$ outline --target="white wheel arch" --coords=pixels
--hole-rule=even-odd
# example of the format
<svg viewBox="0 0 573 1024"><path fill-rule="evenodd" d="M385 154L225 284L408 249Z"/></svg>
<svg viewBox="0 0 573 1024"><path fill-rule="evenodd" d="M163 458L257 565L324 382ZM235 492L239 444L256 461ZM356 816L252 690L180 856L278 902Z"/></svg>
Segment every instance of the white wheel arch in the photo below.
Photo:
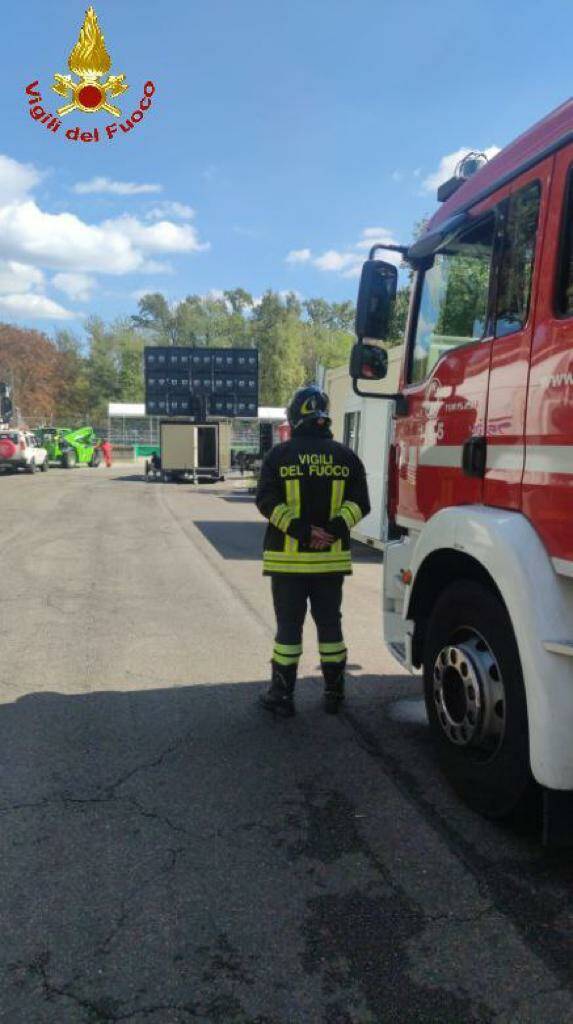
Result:
<svg viewBox="0 0 573 1024"><path fill-rule="evenodd" d="M528 708L532 773L539 783L554 789L573 789L573 658L562 652L573 649L573 581L556 572L549 555L529 521L520 513L479 506L460 506L442 510L424 524L419 534L408 539L409 565L413 578L404 602L404 634L408 634L408 611L416 591L416 579L427 558L437 551L455 551L471 558L485 570L494 582L505 604L512 622L521 658ZM440 581L445 587L450 580Z"/></svg>

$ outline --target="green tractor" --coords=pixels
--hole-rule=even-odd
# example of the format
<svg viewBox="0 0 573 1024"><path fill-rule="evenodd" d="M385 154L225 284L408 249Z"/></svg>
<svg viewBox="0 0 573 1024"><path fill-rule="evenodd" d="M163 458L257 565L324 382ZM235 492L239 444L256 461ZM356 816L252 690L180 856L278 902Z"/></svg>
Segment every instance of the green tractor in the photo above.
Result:
<svg viewBox="0 0 573 1024"><path fill-rule="evenodd" d="M65 468L73 468L77 465L85 464L94 468L100 465L102 457L99 441L91 427L84 427L74 430L64 427L47 427L39 432L42 442L48 453L49 462L58 464Z"/></svg>

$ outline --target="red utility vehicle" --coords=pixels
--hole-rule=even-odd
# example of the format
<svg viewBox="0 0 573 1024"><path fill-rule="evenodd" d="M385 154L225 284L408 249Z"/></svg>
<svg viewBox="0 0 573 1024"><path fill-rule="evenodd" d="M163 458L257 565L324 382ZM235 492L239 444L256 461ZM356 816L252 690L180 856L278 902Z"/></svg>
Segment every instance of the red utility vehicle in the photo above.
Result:
<svg viewBox="0 0 573 1024"><path fill-rule="evenodd" d="M462 172L439 191L449 195L420 238L401 252L414 273L400 389L394 400L393 434L388 463L388 540L385 551L384 624L386 642L398 660L410 669L422 667L430 726L445 773L464 799L488 816L503 817L520 805L536 781L543 787L548 835L563 827L566 791L573 791L573 103L571 99L466 178ZM387 358L383 347L397 285L397 269L375 257L376 245L363 269L357 308L357 336L350 371L359 394L358 381L385 377Z"/></svg>

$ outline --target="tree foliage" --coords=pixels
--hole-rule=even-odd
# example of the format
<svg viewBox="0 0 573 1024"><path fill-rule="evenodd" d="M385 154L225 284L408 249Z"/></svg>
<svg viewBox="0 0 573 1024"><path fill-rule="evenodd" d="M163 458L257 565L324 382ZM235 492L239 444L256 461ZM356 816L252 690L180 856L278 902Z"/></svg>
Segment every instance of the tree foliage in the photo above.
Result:
<svg viewBox="0 0 573 1024"><path fill-rule="evenodd" d="M259 352L260 378L260 402L264 405L285 405L295 388L316 378L319 366L328 368L347 363L353 339L354 307L351 302L330 303L321 297L302 300L294 293L278 293L269 289L257 300L245 289L237 288L204 296L193 294L172 305L161 293L148 293L139 300L137 315L106 322L96 315L86 319L84 341L68 330L58 331L52 339L41 332L0 324L0 379L12 383L14 400L23 417L31 423L104 423L109 401L139 402L143 400L143 350L146 345L184 345L196 347L256 347ZM407 305L407 289L399 291L389 343L402 341Z"/></svg>
<svg viewBox="0 0 573 1024"><path fill-rule="evenodd" d="M55 414L57 406L57 387L62 357L54 343L39 331L0 325L0 380L11 385L13 394L21 408L24 416L34 414L48 419Z"/></svg>

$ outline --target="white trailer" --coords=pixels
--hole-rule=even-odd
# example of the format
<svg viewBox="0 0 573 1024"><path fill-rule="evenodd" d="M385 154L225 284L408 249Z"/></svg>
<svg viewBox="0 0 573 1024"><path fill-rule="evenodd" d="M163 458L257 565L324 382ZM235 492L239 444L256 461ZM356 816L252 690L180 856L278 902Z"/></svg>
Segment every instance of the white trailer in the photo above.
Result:
<svg viewBox="0 0 573 1024"><path fill-rule="evenodd" d="M366 470L372 511L351 532L355 539L382 550L386 524L387 452L391 437L391 403L364 398L354 393L346 365L325 372L324 385L330 399L333 432L336 439L351 446L363 461ZM402 352L401 346L389 350L389 371L385 381L368 384L368 390L377 390L381 393L396 391Z"/></svg>
<svg viewBox="0 0 573 1024"><path fill-rule="evenodd" d="M175 480L190 477L194 480L221 480L230 467L230 425L226 422L199 424L182 420L161 420L160 425L160 449L161 471L164 480Z"/></svg>

